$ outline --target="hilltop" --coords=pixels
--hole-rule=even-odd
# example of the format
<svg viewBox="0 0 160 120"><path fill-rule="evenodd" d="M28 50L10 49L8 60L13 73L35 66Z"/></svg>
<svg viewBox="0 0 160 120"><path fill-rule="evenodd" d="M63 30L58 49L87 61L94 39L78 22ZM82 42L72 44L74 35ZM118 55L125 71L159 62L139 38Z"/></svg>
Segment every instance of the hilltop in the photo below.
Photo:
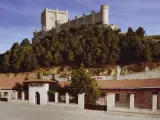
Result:
<svg viewBox="0 0 160 120"><path fill-rule="evenodd" d="M27 72L35 70L42 68L49 68L55 66L70 66L74 68L78 67L83 62L86 67L91 68L102 68L106 66L106 65L110 66L119 64L123 66L130 64L136 64L142 62L148 62L152 63L156 62L156 65L159 66L160 56L160 42L154 41L151 42L148 38L144 37L145 33L144 29L141 27L134 31L129 27L125 35L120 34L120 29L116 30L116 31L109 28L98 25L93 25L89 26L83 26L77 29L76 28L72 28L68 31L63 30L55 36L51 37L46 37L39 42L41 43L31 44L28 39L24 39L21 43L14 43L10 50L5 53L0 55L0 73L7 73L11 72L14 73L23 72Z"/></svg>

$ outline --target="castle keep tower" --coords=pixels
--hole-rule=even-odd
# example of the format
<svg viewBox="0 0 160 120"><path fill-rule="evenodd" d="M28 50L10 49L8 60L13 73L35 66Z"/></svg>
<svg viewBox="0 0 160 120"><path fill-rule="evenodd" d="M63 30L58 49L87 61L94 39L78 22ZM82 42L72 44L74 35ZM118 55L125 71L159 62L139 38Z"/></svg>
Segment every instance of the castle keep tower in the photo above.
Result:
<svg viewBox="0 0 160 120"><path fill-rule="evenodd" d="M100 13L101 11L101 16L102 24L106 24L105 25L109 24L109 6L105 5L102 5L101 8Z"/></svg>
<svg viewBox="0 0 160 120"><path fill-rule="evenodd" d="M62 24L68 22L68 11L59 11L58 9L54 10L51 10L47 8L44 8L46 9L42 12L41 16L41 20L42 30L49 30L56 27L56 21L60 21L58 22Z"/></svg>

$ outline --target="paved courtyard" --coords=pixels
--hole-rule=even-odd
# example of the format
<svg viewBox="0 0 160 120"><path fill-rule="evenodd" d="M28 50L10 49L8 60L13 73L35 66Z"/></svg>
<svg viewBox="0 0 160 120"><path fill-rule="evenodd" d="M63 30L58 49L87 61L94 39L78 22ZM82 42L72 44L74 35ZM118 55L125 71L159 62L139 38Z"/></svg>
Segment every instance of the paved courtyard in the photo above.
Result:
<svg viewBox="0 0 160 120"><path fill-rule="evenodd" d="M121 114L113 115L112 113L108 113L101 111L79 110L81 109L71 108L54 107L38 106L26 105L11 103L6 103L0 102L0 120L159 120L160 118L159 116L138 115L132 116L134 115L127 115Z"/></svg>

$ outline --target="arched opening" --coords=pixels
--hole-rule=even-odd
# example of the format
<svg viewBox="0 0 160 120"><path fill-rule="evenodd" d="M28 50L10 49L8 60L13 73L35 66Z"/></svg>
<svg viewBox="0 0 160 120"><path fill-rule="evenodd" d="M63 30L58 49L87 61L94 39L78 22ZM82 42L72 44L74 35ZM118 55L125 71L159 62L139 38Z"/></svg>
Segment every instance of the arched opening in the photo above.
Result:
<svg viewBox="0 0 160 120"><path fill-rule="evenodd" d="M41 105L40 104L40 96L39 92L36 92L35 97L35 104Z"/></svg>

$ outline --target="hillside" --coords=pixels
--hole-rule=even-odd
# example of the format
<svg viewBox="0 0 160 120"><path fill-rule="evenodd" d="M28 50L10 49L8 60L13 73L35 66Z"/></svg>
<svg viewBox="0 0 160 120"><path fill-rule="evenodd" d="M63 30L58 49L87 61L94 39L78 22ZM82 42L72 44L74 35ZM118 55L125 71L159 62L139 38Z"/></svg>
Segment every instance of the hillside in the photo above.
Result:
<svg viewBox="0 0 160 120"><path fill-rule="evenodd" d="M95 26L83 26L77 29L72 27L69 31L62 31L54 37L42 39L40 43L34 44L30 44L29 39L25 39L20 43L14 43L10 50L5 53L0 55L0 73L6 73L13 72L11 73L26 72L31 71L42 68L49 68L53 66L68 66L77 67L83 62L86 67L103 67L107 65L112 65L121 64L119 65L135 64L141 62L157 62L159 67L160 55L160 42L151 42L148 40L146 41L144 36L145 32L141 27L134 31L130 27L125 35L120 35L120 30L114 32L112 29L103 27L104 26L93 25Z"/></svg>
<svg viewBox="0 0 160 120"><path fill-rule="evenodd" d="M160 41L160 35L154 35L152 36L146 36L144 37L148 40L156 40Z"/></svg>

